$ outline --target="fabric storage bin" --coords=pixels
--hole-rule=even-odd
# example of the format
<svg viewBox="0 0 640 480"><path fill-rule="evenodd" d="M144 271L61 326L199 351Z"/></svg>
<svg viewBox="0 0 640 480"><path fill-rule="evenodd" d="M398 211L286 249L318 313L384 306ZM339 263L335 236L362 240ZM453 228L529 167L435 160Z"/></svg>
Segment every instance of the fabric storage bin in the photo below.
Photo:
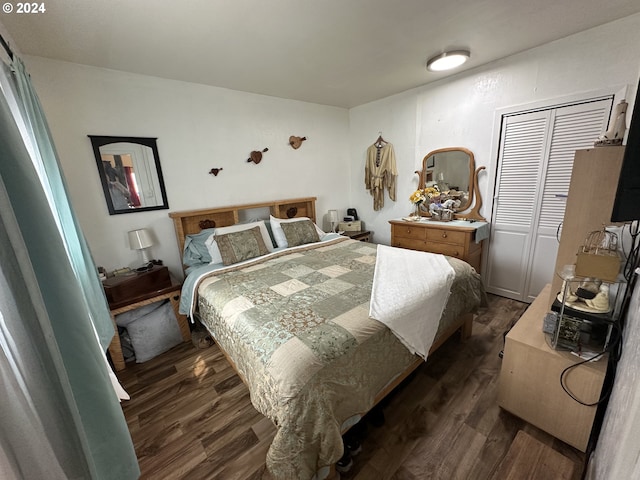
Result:
<svg viewBox="0 0 640 480"><path fill-rule="evenodd" d="M362 222L358 220L354 220L356 221L343 222L339 222L338 225L338 230L341 231L361 231L363 230L362 226Z"/></svg>
<svg viewBox="0 0 640 480"><path fill-rule="evenodd" d="M183 341L174 311L169 301L160 301L119 315L115 318L117 326L126 329L137 363L143 363L170 349ZM126 336L124 342L126 343Z"/></svg>

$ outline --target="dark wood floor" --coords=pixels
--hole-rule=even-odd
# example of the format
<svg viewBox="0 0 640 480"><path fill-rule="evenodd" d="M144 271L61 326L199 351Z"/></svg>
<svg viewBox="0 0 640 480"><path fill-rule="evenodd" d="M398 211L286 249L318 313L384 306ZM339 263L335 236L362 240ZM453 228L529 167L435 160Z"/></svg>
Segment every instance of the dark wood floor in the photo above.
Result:
<svg viewBox="0 0 640 480"><path fill-rule="evenodd" d="M528 305L491 295L489 307L481 311L475 323L473 337L462 345L454 336L390 396L384 405L385 425L377 427L366 423L363 450L355 459L353 468L342 479L373 480L462 479L477 480L492 479L518 431L522 430L575 462L574 480L580 479L584 454L500 409L497 404L498 379L501 362L499 353L503 345L503 333ZM272 423L252 408L247 390L216 346L199 350L188 344L183 344L146 363L131 365L117 375L132 398L122 405L131 432L142 473L141 479L255 479L270 478L265 472L264 459L275 430Z"/></svg>

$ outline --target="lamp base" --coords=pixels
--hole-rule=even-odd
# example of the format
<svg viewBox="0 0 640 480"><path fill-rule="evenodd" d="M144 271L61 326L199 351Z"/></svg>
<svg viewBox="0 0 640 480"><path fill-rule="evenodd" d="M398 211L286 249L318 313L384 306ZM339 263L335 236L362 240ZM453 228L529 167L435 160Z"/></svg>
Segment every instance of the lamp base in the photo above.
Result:
<svg viewBox="0 0 640 480"><path fill-rule="evenodd" d="M142 264L147 264L151 262L152 260L150 252L150 248L142 248L144 249L140 249Z"/></svg>

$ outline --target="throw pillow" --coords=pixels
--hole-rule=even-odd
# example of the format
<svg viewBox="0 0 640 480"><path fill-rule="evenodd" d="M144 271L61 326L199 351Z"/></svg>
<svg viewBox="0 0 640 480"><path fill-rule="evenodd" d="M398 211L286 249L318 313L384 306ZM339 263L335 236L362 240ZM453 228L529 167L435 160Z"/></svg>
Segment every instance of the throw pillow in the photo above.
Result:
<svg viewBox="0 0 640 480"><path fill-rule="evenodd" d="M282 229L286 238L288 246L291 247L316 242L320 241L319 236L314 224L309 220L303 220L303 221L284 223L281 224Z"/></svg>
<svg viewBox="0 0 640 480"><path fill-rule="evenodd" d="M260 228L257 226L250 229L221 235L215 235L215 240L218 246L224 265L230 265L259 256L269 253L264 241Z"/></svg>

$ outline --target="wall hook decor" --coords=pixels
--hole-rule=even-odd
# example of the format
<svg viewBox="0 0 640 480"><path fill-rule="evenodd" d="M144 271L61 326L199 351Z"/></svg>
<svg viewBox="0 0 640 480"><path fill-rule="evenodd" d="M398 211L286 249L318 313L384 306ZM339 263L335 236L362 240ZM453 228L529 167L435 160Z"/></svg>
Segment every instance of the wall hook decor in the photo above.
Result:
<svg viewBox="0 0 640 480"><path fill-rule="evenodd" d="M248 163L252 162L256 164L256 165L260 163L262 159L262 153L268 151L268 148L265 148L261 151L253 151L250 153L250 157L247 161Z"/></svg>
<svg viewBox="0 0 640 480"><path fill-rule="evenodd" d="M303 141L307 140L307 138L305 137L291 136L289 138L289 143L292 148L297 149L300 147Z"/></svg>
<svg viewBox="0 0 640 480"><path fill-rule="evenodd" d="M217 176L219 172L223 170L223 168L212 168L209 172L209 174L211 174L215 176Z"/></svg>

